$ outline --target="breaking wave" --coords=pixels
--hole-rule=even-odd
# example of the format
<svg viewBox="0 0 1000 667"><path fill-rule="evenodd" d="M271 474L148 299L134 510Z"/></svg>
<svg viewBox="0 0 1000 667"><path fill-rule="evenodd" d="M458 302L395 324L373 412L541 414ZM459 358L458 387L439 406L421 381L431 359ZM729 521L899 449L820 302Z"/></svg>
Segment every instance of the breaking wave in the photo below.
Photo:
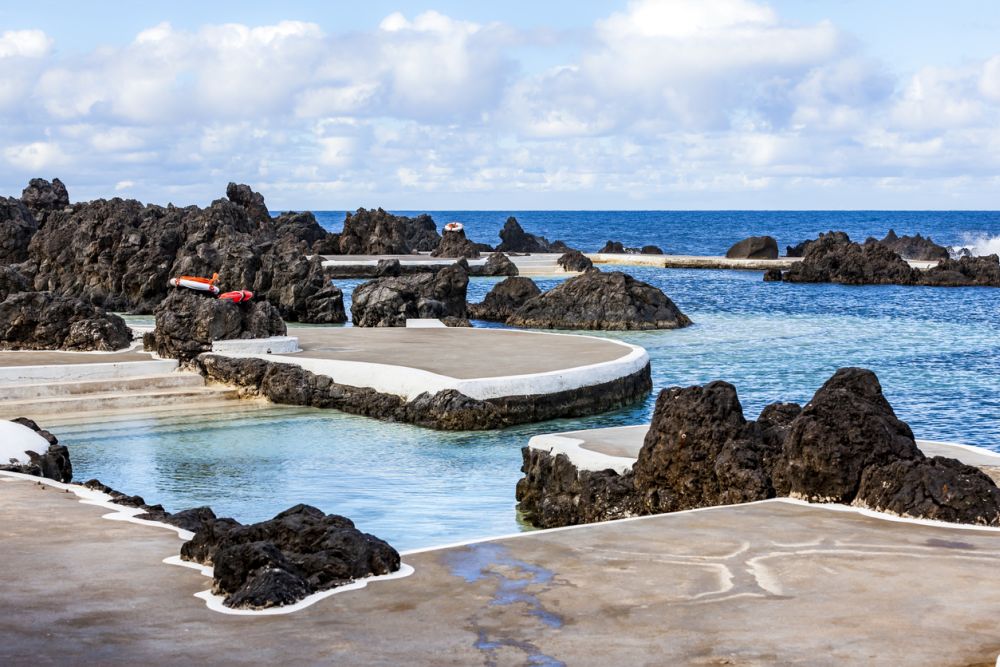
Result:
<svg viewBox="0 0 1000 667"><path fill-rule="evenodd" d="M995 254L1000 255L1000 235L994 236L988 236L984 234L974 235L969 234L964 236L962 245L952 247L948 249L954 258L966 253L962 250L968 250L969 254L976 256L981 256Z"/></svg>

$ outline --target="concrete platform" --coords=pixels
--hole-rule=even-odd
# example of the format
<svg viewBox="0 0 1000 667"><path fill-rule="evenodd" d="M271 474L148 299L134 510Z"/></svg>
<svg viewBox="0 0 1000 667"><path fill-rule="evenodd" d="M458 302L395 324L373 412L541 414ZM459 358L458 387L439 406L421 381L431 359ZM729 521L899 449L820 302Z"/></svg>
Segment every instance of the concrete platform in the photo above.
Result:
<svg viewBox="0 0 1000 667"><path fill-rule="evenodd" d="M402 266L421 266L442 267L455 263L455 258L432 258L428 252L410 255L322 255L323 266L332 269L347 267L375 267L380 260L397 259ZM561 253L537 253L529 255L507 255L517 267L521 276L529 276L577 275L563 269L556 263ZM481 258L467 260L470 267L483 266L491 253L483 253Z"/></svg>
<svg viewBox="0 0 1000 667"><path fill-rule="evenodd" d="M412 398L421 393L455 389L473 398L484 399L507 396L540 395L595 385L625 377L642 369L648 362L648 354L640 347L606 338L496 329L450 328L374 328L304 327L293 329L302 351L297 353L256 355L225 352L222 356L259 358L278 363L294 363L314 373L327 375L339 383Z"/></svg>
<svg viewBox="0 0 1000 667"><path fill-rule="evenodd" d="M627 254L613 253L588 253L587 256L596 264L646 266L662 268L752 270L758 271L776 268L782 270L787 270L802 259L791 257L781 257L772 260L764 259L731 259L724 256L660 255ZM936 261L907 260L912 267L920 269L927 269L937 265Z"/></svg>
<svg viewBox="0 0 1000 667"><path fill-rule="evenodd" d="M136 350L126 350L114 352L76 352L51 350L35 351L30 349L20 351L0 351L0 367L89 364L100 363L116 363L140 361L148 361L154 358L151 354Z"/></svg>
<svg viewBox="0 0 1000 667"><path fill-rule="evenodd" d="M888 520L849 510L773 501L532 533L466 545L404 554L404 562L416 570L409 576L338 594L289 615L239 616L213 612L194 596L210 584L197 570L163 564L181 545L173 530L99 518L109 510L79 503L73 493L0 477L0 556L10 581L0 601L0 664L145 664L558 665L654 664L659 665L993 665L1000 650L995 620L1000 614L1000 531L985 529L962 529Z"/></svg>
<svg viewBox="0 0 1000 667"><path fill-rule="evenodd" d="M593 429L544 434L533 437L529 443L530 447L565 454L582 469L591 470L615 469L621 472L630 468L637 458L650 424L633 426ZM957 459L968 465L979 467L996 480L1000 480L1000 453L983 448L955 443L925 440L916 440L917 445L926 456L942 456Z"/></svg>

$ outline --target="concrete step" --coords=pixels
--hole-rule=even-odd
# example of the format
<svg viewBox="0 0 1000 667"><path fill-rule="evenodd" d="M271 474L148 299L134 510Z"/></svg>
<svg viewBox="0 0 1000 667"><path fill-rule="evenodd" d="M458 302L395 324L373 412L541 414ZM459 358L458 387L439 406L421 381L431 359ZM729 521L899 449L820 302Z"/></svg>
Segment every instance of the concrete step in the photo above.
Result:
<svg viewBox="0 0 1000 667"><path fill-rule="evenodd" d="M234 389L222 386L154 389L123 393L113 392L2 401L0 405L0 418L9 418L21 416L32 418L53 414L85 413L158 409L179 406L208 409L210 402L213 406L221 402L238 399L238 392Z"/></svg>
<svg viewBox="0 0 1000 667"><path fill-rule="evenodd" d="M0 401L38 399L84 395L140 392L159 389L194 388L204 387L204 379L196 373L178 373L158 375L90 380L60 381L11 385L0 385Z"/></svg>
<svg viewBox="0 0 1000 667"><path fill-rule="evenodd" d="M174 360L164 360L153 359L144 361L68 364L29 366L0 366L0 386L7 386L17 384L37 384L51 382L65 382L123 378L160 375L170 373L178 368L178 362Z"/></svg>

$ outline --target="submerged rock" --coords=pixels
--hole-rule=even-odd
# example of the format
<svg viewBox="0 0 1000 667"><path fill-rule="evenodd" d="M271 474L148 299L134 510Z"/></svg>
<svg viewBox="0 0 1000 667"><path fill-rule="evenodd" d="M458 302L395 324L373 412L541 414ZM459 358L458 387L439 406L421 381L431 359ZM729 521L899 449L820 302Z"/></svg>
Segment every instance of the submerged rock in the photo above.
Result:
<svg viewBox="0 0 1000 667"><path fill-rule="evenodd" d="M472 259L480 257L480 252L477 244L468 239L463 228L453 231L445 229L440 242L436 248L431 252L431 256L435 257L454 258L463 258Z"/></svg>
<svg viewBox="0 0 1000 667"><path fill-rule="evenodd" d="M732 259L777 259L779 254L777 242L773 237L767 236L758 236L744 239L731 246L727 251L725 257Z"/></svg>
<svg viewBox="0 0 1000 667"><path fill-rule="evenodd" d="M897 236L894 230L890 229L884 238L880 240L870 238L866 240L866 244L873 243L878 243L885 246L905 259L928 261L948 260L950 256L948 249L935 243L928 237L923 237L919 234L912 236Z"/></svg>
<svg viewBox="0 0 1000 667"><path fill-rule="evenodd" d="M238 304L186 289L176 288L157 308L155 314L155 328L152 334L147 334L146 348L154 350L160 356L187 361L211 349L213 341L238 339L263 338L286 335L287 329L277 309L267 301L254 300Z"/></svg>
<svg viewBox="0 0 1000 667"><path fill-rule="evenodd" d="M348 213L345 219L343 229L339 237L339 249L341 254L383 255L390 254L410 254L422 251L434 251L441 241L436 225L431 217L425 214L414 218L392 215L381 209L368 210L361 208L352 214Z"/></svg>
<svg viewBox="0 0 1000 667"><path fill-rule="evenodd" d="M664 251L659 247L655 245L645 245L640 248L630 247L626 247L619 241L608 240L604 246L596 252L604 254L636 254L659 255L663 255Z"/></svg>
<svg viewBox="0 0 1000 667"><path fill-rule="evenodd" d="M584 272L594 268L592 260L579 251L575 250L571 250L558 257L557 264L567 272Z"/></svg>
<svg viewBox="0 0 1000 667"><path fill-rule="evenodd" d="M352 296L352 321L355 326L370 327L403 327L409 318L450 318L459 322L467 320L466 297L468 281L468 274L462 265L456 264L432 274L416 274L376 279L362 284L355 289Z"/></svg>
<svg viewBox="0 0 1000 667"><path fill-rule="evenodd" d="M551 290L525 303L507 322L513 326L536 328L619 330L670 329L688 326L691 322L661 290L620 272L589 271L567 280Z"/></svg>
<svg viewBox="0 0 1000 667"><path fill-rule="evenodd" d="M496 248L496 252L521 253L552 253L557 252L562 253L571 250L566 244L558 240L550 243L545 237L527 233L514 217L509 217L499 235L502 241Z"/></svg>
<svg viewBox="0 0 1000 667"><path fill-rule="evenodd" d="M528 277L511 277L502 281L492 288L484 298L483 302L476 304L469 304L468 311L470 319L504 322L528 301L538 296L542 293L536 284Z"/></svg>
<svg viewBox="0 0 1000 667"><path fill-rule="evenodd" d="M59 444L58 439L50 432L41 428L33 420L21 417L9 421L18 426L8 428L23 429L30 437L30 432L37 434L38 450L25 450L18 459L0 460L0 470L47 478L64 483L71 483L73 471L68 448ZM8 443L0 442L3 445Z"/></svg>
<svg viewBox="0 0 1000 667"><path fill-rule="evenodd" d="M401 561L398 552L383 540L362 532L346 517L324 513L319 509L306 505L296 505L270 520L248 525L241 525L231 520L218 521L201 528L181 549L181 558L213 567L213 592L224 597L224 604L233 608L262 609L291 604L313 593L344 585L365 577L390 574L400 569Z"/></svg>
<svg viewBox="0 0 1000 667"><path fill-rule="evenodd" d="M57 295L50 292L19 292L8 295L0 304L0 349L15 350L63 350L86 351L113 351L128 347L132 339L131 332L121 317L107 312L80 299Z"/></svg>

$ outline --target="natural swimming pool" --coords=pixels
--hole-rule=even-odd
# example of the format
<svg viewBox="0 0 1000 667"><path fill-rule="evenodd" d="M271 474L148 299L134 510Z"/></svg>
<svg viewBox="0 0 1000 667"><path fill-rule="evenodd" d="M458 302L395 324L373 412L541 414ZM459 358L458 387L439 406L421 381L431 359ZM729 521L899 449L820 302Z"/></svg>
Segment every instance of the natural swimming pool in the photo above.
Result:
<svg viewBox="0 0 1000 667"><path fill-rule="evenodd" d="M659 270L626 266L626 272L661 287L696 323L685 330L604 334L644 346L651 355L655 392L645 403L613 413L575 420L561 420L495 432L444 433L330 412L278 407L238 409L227 415L204 415L194 418L166 417L59 428L56 434L71 448L77 481L95 477L126 492L140 494L173 510L204 504L244 521L264 519L300 501L351 517L362 528L405 550L517 531L514 486L520 475L520 449L534 433L637 423L647 420L659 388L724 379L736 385L748 419L754 417L766 403L779 400L804 402L837 367L852 365L875 369L896 412L921 438L956 441L1000 449L1000 291L984 288L856 287L762 283L760 272ZM497 280L476 279L470 284L469 299L477 302ZM337 281L348 292L360 281ZM543 290L558 281L538 280Z"/></svg>

